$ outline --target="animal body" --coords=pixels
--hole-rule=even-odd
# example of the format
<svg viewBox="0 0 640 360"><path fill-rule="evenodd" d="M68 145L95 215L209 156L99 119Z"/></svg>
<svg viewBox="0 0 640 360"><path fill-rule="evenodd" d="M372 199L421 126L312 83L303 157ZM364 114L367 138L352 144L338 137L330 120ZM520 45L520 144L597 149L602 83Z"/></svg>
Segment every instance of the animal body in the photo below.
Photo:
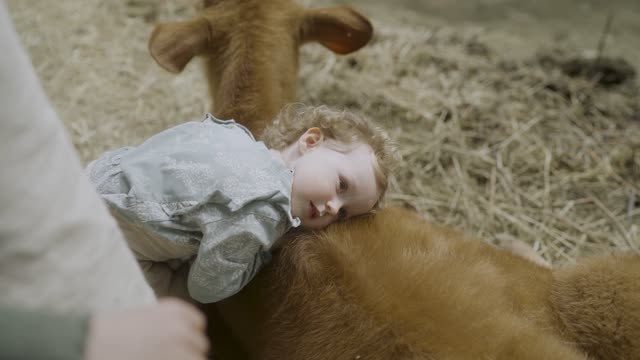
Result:
<svg viewBox="0 0 640 360"><path fill-rule="evenodd" d="M293 0L205 0L205 7L195 19L179 22L160 24L155 27L149 42L150 53L160 66L172 72L180 72L196 55L204 58L206 75L213 104L213 114L220 119L233 118L244 125L258 137L267 122L272 120L284 104L295 101L299 46L309 42L318 42L335 53L346 54L361 48L371 39L373 29L368 19L356 11L346 6L326 8L308 9Z"/></svg>
<svg viewBox="0 0 640 360"><path fill-rule="evenodd" d="M385 209L377 214L334 225L325 230L312 233L292 233L272 262L242 292L221 302L204 307L209 319L215 357L219 359L511 359L640 359L640 258L636 255L612 255L583 260L577 264L553 270L518 250L522 257L444 227L430 224L414 213L399 209ZM373 32L369 20L348 7L308 10L291 0L205 1L206 8L194 20L157 25L148 44L155 61L168 70L179 73L194 56L205 57L205 68L216 116L235 119L258 135L283 105L295 99L299 45L315 40L337 53L353 52L368 42Z"/></svg>
<svg viewBox="0 0 640 360"><path fill-rule="evenodd" d="M535 359L640 359L640 255L606 255L584 259L573 265L551 269L477 239L470 238L452 229L428 223L423 218L408 210L388 208L377 214L334 225L321 232L293 235L268 267L240 293L218 304L217 308L246 353L230 352L226 358L271 359ZM229 346L226 342L218 343L214 330L214 349Z"/></svg>

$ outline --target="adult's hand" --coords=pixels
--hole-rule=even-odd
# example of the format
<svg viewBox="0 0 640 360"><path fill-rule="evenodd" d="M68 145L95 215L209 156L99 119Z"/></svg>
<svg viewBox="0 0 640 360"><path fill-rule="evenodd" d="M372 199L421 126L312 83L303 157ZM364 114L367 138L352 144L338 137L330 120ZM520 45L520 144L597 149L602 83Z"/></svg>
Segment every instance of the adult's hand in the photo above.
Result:
<svg viewBox="0 0 640 360"><path fill-rule="evenodd" d="M174 299L162 299L159 303L115 312L95 314L90 320L86 348L86 360L143 360L147 359L160 360L195 360L206 359L209 348L209 342L204 334L206 325L205 317L193 306L185 302Z"/></svg>

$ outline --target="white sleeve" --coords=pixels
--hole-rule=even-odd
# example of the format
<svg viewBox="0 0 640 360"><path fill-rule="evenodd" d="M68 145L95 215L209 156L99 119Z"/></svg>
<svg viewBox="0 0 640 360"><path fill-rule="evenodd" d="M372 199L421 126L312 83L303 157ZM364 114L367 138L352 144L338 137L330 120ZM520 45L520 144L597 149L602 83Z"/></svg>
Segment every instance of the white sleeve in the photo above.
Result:
<svg viewBox="0 0 640 360"><path fill-rule="evenodd" d="M2 53L0 66L0 304L21 304L28 307L45 307L60 311L82 311L106 308L117 308L137 304L153 302L155 298L133 256L127 247L117 226L99 197L93 190L84 176L79 159L60 121L45 95L28 57L20 43L11 22L4 2L0 0L0 46Z"/></svg>

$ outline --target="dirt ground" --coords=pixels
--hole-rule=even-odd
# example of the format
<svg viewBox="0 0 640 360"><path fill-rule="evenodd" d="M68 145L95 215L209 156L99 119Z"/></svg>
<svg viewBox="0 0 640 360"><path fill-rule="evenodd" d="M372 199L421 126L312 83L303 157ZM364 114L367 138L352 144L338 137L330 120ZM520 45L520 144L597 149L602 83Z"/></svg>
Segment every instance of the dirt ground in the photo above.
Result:
<svg viewBox="0 0 640 360"><path fill-rule="evenodd" d="M394 183L389 201L418 210L431 220L455 226L492 243L523 239L554 265L569 262L584 254L620 250L640 252L640 90L636 73L640 68L640 2L630 0L608 1L546 0L531 2L512 0L482 0L462 2L440 0L358 0L306 0L308 6L352 5L371 19L377 32L369 45L353 55L339 58L317 45L304 46L301 56L299 100L307 103L349 107L363 112L390 131L405 158ZM193 63L178 77L161 70L151 59L145 47L154 22L188 18L195 13L195 0L68 0L56 2L41 0L7 0L18 31L50 97L66 125L83 162L91 160L107 149L135 144L172 125L201 117L209 108L209 99L200 67ZM597 58L622 59L623 66L614 67L614 84L601 84L602 75L580 73L580 62Z"/></svg>

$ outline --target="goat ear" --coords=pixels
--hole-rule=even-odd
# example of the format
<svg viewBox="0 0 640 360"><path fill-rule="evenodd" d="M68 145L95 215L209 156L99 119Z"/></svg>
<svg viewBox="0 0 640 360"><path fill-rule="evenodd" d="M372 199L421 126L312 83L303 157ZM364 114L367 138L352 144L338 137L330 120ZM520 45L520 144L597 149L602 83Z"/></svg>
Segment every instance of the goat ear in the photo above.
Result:
<svg viewBox="0 0 640 360"><path fill-rule="evenodd" d="M372 36L373 28L368 19L348 6L340 6L339 7L312 9L305 10L301 26L302 42L311 41L316 41L336 53L341 54L346 54L357 50L366 45Z"/></svg>
<svg viewBox="0 0 640 360"><path fill-rule="evenodd" d="M148 46L150 54L159 65L170 72L177 73L181 72L194 56L204 53L210 45L211 32L207 20L199 18L191 21L167 23L156 25L151 35Z"/></svg>

